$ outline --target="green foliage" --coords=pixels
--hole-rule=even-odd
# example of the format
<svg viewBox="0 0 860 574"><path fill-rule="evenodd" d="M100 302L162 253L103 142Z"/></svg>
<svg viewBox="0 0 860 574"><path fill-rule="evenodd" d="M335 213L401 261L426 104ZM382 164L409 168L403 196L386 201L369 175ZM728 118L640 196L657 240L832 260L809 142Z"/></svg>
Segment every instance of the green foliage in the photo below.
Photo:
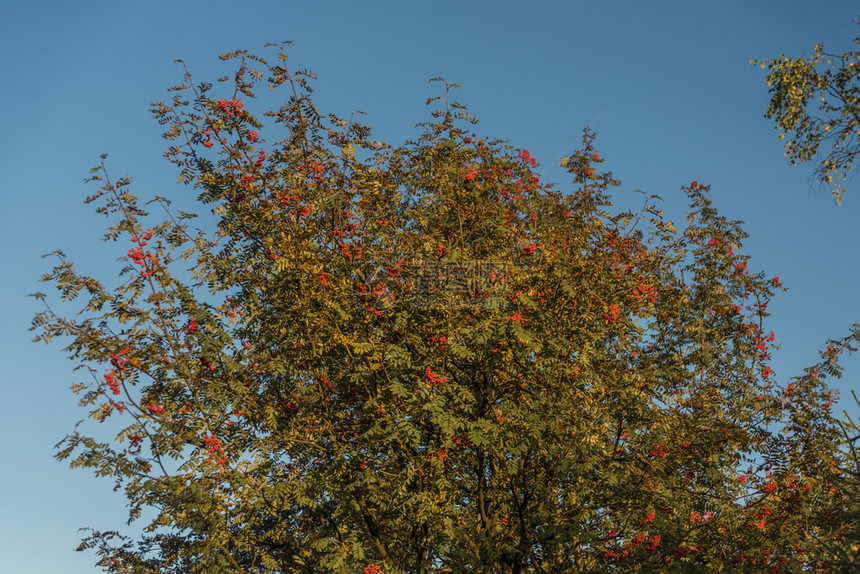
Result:
<svg viewBox="0 0 860 574"><path fill-rule="evenodd" d="M857 442L860 438L860 427L857 422L851 419L846 413L844 422L840 422L844 435L848 454L840 486L845 492L847 496L847 511L843 517L843 523L835 540L827 542L828 548L833 554L832 562L828 565L832 572L841 572L850 573L860 570L860 454L857 449ZM852 390L855 402L860 406L860 401Z"/></svg>
<svg viewBox="0 0 860 574"><path fill-rule="evenodd" d="M212 231L192 230L193 214L171 212L155 225L128 190L129 180L111 182L103 164L93 171L102 189L88 199L113 220L105 240L131 242L122 283L115 291L80 273L64 257L43 280L56 285L65 301L84 301L73 319L48 308L32 322L39 341L65 335L68 355L91 373L91 381L72 386L96 422L121 421L120 433L105 443L75 432L62 442L57 457L115 479L130 501L131 517L155 516L141 540L133 541L113 532L92 531L80 548L94 548L105 572L679 572L812 571L833 557L827 546L842 528L847 497L839 487L840 434L825 378L840 376L837 359L860 335L829 343L819 364L781 384L768 365L774 335L764 328L768 301L781 284L747 266L741 224L718 215L705 186L695 181L683 188L690 205L686 227L678 231L646 195L640 213L611 214L611 190L617 185L586 130L581 150L562 160L574 183L567 196L542 183L530 152L477 136L461 126L475 122L446 87L417 138L398 147L372 140L370 127L319 112L311 102L310 71L290 71L280 50L275 64L241 51L222 56L239 65L217 88L187 76L171 102L152 105L168 143L166 155L218 222ZM253 116L255 85L286 86L289 100L277 110Z"/></svg>
<svg viewBox="0 0 860 574"><path fill-rule="evenodd" d="M817 44L809 58L792 58L781 54L775 58L761 61L751 60L752 64L768 70L767 81L772 96L766 116L775 120L777 129L781 130L780 139L790 136L785 144L786 156L792 165L812 161L817 155L821 158L813 176L822 184L831 188L834 197L839 204L845 193L844 183L853 169L854 160L860 150L860 51L848 51L841 55L825 53L823 44ZM860 38L855 38L853 44L860 44ZM854 21L860 25L860 19Z"/></svg>

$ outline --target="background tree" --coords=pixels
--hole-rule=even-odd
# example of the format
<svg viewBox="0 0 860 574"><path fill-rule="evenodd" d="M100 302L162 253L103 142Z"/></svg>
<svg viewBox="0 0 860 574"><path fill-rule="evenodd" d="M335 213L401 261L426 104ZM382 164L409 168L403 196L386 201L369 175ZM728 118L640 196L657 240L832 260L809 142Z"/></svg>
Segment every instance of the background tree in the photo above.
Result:
<svg viewBox="0 0 860 574"><path fill-rule="evenodd" d="M847 497L846 510L835 539L828 542L828 548L833 554L832 562L828 565L833 572L856 572L860 567L860 487L860 455L857 448L857 442L860 438L860 426L846 414L845 419L841 424L843 430L847 454L847 458L842 483L838 486L843 489ZM855 401L860 407L860 402L857 398L856 393L852 392Z"/></svg>
<svg viewBox="0 0 860 574"><path fill-rule="evenodd" d="M221 56L239 65L218 87L186 77L171 100L152 106L169 142L166 155L218 222L212 232L191 229L192 216L155 197L168 215L156 224L129 191L130 179L110 180L103 163L92 171L103 188L87 200L112 219L105 239L131 243L121 285L113 290L78 272L64 256L44 280L55 284L65 300L86 299L76 319L47 308L33 320L38 340L69 336L68 354L93 375L73 388L97 422L120 421L119 434L103 442L75 431L62 442L57 456L115 479L130 500L132 520L149 510L155 517L139 541L94 530L81 546L98 550L100 566L110 572L590 572L801 571L826 565L844 519L846 498L838 486L840 430L829 412L833 399L824 379L840 375L837 359L860 335L828 342L820 363L782 384L768 364L775 335L763 325L780 278L752 271L739 249L745 236L740 223L720 216L698 181L683 187L690 204L687 225L678 231L645 195L641 212L612 214L610 191L620 183L597 169L603 161L588 130L581 150L562 160L574 183L568 196L541 182L532 155L466 130L475 120L446 88L416 140L397 147L370 139L370 127L318 111L311 101L310 71L289 71L283 50L274 63L241 51ZM289 91L285 105L258 116L251 112L258 82ZM266 131L286 136L268 143Z"/></svg>
<svg viewBox="0 0 860 574"><path fill-rule="evenodd" d="M780 56L762 61L752 60L751 64L758 65L768 70L767 81L772 97L765 117L775 119L777 129L781 130L780 139L788 138L785 147L786 156L792 165L811 161L817 156L822 157L813 175L821 184L831 187L834 198L840 203L845 191L844 183L853 169L854 160L860 150L860 51L848 51L841 55L826 53L823 44L817 44L809 58ZM852 43L860 45L860 38L855 38ZM854 21L860 25L860 18Z"/></svg>

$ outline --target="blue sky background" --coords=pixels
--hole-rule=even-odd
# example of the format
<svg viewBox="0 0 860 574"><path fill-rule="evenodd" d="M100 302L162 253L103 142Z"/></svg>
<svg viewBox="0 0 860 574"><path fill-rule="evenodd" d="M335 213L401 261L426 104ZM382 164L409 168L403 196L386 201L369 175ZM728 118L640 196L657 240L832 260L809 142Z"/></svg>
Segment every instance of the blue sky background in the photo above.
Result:
<svg viewBox="0 0 860 574"><path fill-rule="evenodd" d="M39 305L24 295L42 289L35 279L51 267L40 255L62 247L82 272L103 278L115 277L125 246L100 242L105 220L82 202L95 189L82 183L103 152L112 176L132 175L137 196L191 197L191 190L178 185L173 167L162 158L161 131L148 112L150 102L167 98L166 88L181 83L182 68L172 60L183 58L197 81L212 80L232 69L216 57L229 50L246 49L264 54L263 43L293 40L290 63L317 72L316 101L321 110L344 116L361 109L378 138L397 144L417 134L414 125L428 118L424 100L439 93L427 80L438 75L464 86L456 95L481 121L475 131L529 150L542 164L543 181L568 182L557 161L578 147L583 126L594 128L604 167L624 182L618 197L623 204L636 188L665 197L665 211L679 222L685 205L680 187L694 179L712 186L712 198L726 217L744 220L751 236L741 251L751 255L750 268L779 276L790 290L771 302L769 323L782 347L772 362L781 381L815 362L826 337L842 337L860 317L858 250L860 243L860 180L855 180L840 208L826 192L810 191L807 180L813 166L788 167L771 121L762 117L769 101L763 70L747 62L780 54L808 55L817 41L838 54L849 49L860 30L851 20L860 13L857 2L764 0L563 2L387 1L343 2L276 1L18 2L0 0L0 110L4 115L0 130L0 239L4 248L0 342L0 553L5 573L72 574L94 572L94 554L73 552L81 525L109 531L125 527L124 497L111 491L112 483L53 460L54 447L85 414L68 387L81 379L56 345L32 344L27 328ZM841 406L857 411L849 395L860 375L860 359L848 359Z"/></svg>

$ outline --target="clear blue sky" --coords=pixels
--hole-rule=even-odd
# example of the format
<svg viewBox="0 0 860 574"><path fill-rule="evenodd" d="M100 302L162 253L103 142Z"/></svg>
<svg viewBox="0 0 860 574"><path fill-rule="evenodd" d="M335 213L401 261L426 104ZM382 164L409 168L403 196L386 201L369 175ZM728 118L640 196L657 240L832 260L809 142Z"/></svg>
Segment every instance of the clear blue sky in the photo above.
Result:
<svg viewBox="0 0 860 574"><path fill-rule="evenodd" d="M543 165L544 180L567 183L556 162L577 147L583 126L593 127L605 166L623 181L622 202L635 188L664 196L666 212L677 218L685 206L680 186L694 179L712 185L713 200L728 218L744 220L751 237L742 250L752 256L751 267L779 276L790 291L775 298L768 326L783 346L774 357L775 374L783 381L815 361L825 338L843 336L860 317L858 250L860 243L860 178L839 208L826 192L811 192L806 181L812 167L788 167L771 122L762 116L769 100L762 70L747 64L752 58L808 54L818 41L836 53L849 49L860 28L850 22L860 11L856 2L792 0L548 2L403 1L321 2L284 0L248 2L200 1L82 2L0 1L0 109L5 116L0 129L0 236L6 257L1 282L4 321L0 330L2 410L0 421L0 553L4 573L73 574L94 572L94 554L73 552L81 525L109 531L125 527L124 498L111 491L112 483L53 460L53 447L85 414L68 387L81 379L56 346L31 344L27 326L39 305L25 295L41 288L35 279L50 266L39 255L62 247L82 271L104 278L114 276L122 247L100 242L104 220L81 202L93 189L81 183L104 152L113 175L132 175L137 195L189 196L190 189L178 186L172 166L163 160L159 126L149 118L149 102L166 98L165 88L180 83L182 70L173 60L182 57L198 80L213 80L227 70L216 56L233 49L263 50L263 43L292 40L291 63L317 72L317 103L323 111L345 115L360 108L380 138L396 144L417 134L413 126L428 118L424 100L438 92L427 80L438 75L464 86L457 95L481 121L477 131L528 149ZM852 358L841 386L845 408L860 373L860 360Z"/></svg>

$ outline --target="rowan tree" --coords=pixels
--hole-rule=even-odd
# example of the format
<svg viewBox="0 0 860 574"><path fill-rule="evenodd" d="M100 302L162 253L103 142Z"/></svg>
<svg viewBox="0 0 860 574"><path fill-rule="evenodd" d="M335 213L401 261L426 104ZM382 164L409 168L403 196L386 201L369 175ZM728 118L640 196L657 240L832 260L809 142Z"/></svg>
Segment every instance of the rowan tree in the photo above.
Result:
<svg viewBox="0 0 860 574"><path fill-rule="evenodd" d="M142 538L92 530L80 548L94 548L107 572L709 572L812 571L827 563L845 517L846 499L838 484L842 454L827 378L839 377L838 356L860 338L857 326L846 338L827 342L821 361L793 379L778 377L769 364L775 336L766 326L768 301L782 286L779 279L752 269L742 249L743 225L718 214L705 185L695 181L682 188L689 205L687 224L678 230L657 208L659 197L643 195L641 211L613 213L611 192L620 185L602 165L593 132L584 131L582 149L561 160L572 180L566 195L542 182L530 152L473 133L475 119L451 97L452 83L428 102L432 112L415 139L398 146L372 140L368 125L320 112L311 101L311 72L290 69L281 45L274 63L240 50L221 56L237 67L217 84L194 83L188 71L170 101L153 104L154 117L166 128L167 156L216 228L194 229L194 215L173 209L167 197L152 200L166 215L152 216L130 191L130 179L111 180L103 162L92 172L101 189L87 199L111 220L105 237L128 256L116 290L79 272L64 255L43 280L57 286L65 302L82 301L77 316L48 307L33 320L38 341L65 335L67 352L92 378L73 386L93 420L121 425L119 434L96 439L76 430L59 445L58 457L115 480L130 502L130 518L154 516ZM288 91L283 107L260 113L254 91L259 85Z"/></svg>
<svg viewBox="0 0 860 574"><path fill-rule="evenodd" d="M860 51L847 51L841 55L824 52L824 44L816 44L810 57L789 57L781 54L775 58L761 61L751 60L752 64L768 70L767 81L772 96L765 116L775 121L781 139L789 138L785 145L785 154L792 166L815 160L819 162L812 177L830 188L838 204L845 195L845 182L853 169L854 161L860 149ZM855 38L852 43L860 45L860 38ZM853 21L860 24L860 18Z"/></svg>

